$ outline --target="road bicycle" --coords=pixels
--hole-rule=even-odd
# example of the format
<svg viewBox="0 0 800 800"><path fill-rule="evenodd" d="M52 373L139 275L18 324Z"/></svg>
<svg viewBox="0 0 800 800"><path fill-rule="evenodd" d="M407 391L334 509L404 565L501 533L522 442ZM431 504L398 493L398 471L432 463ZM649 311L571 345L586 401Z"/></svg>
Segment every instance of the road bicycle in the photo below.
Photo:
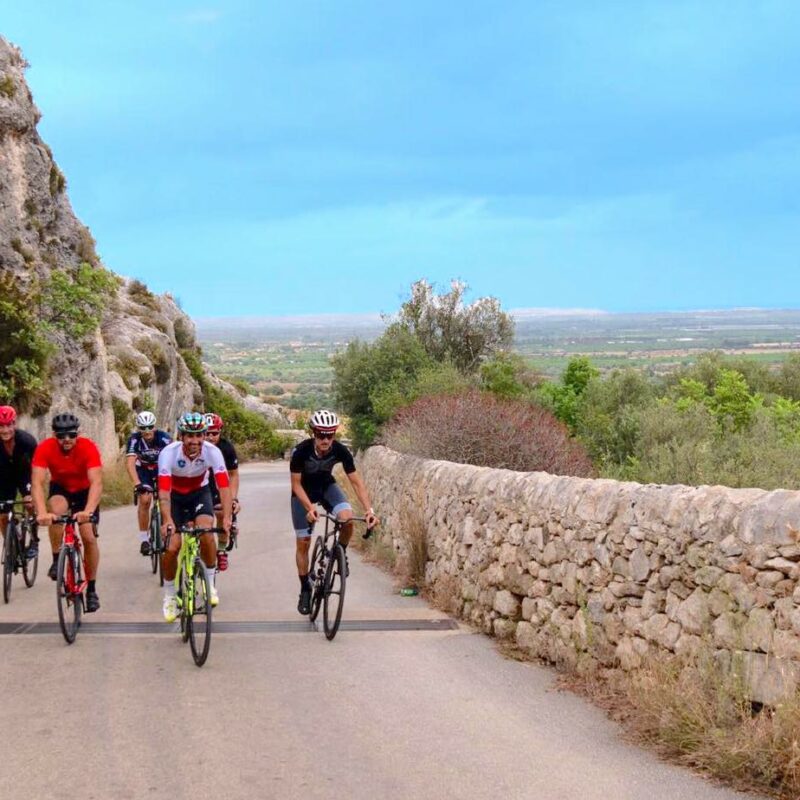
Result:
<svg viewBox="0 0 800 800"><path fill-rule="evenodd" d="M158 574L161 587L164 583L162 556L164 549L161 531L162 521L159 493L151 487L139 486L134 492L134 504L138 504L138 496L145 493L152 494L152 498L148 528L149 536L148 540L150 548L150 565L153 574Z"/></svg>
<svg viewBox="0 0 800 800"><path fill-rule="evenodd" d="M5 501L0 504L0 514L6 515L7 525L2 550L3 588L3 597L5 604L10 602L13 575L21 572L27 587L33 587L38 569L38 554L29 559L28 551L38 540L36 534L37 526L35 520L30 514L30 507L21 502Z"/></svg>
<svg viewBox="0 0 800 800"><path fill-rule="evenodd" d="M312 585L310 620L315 622L321 607L323 614L323 627L326 638L331 641L337 633L341 620L344 602L347 574L347 563L345 551L339 540L340 533L343 523L328 513L319 516L325 519L325 532L317 536L312 550L310 576ZM350 521L366 523L366 519L362 517L353 517ZM368 539L373 530L368 528L362 538ZM313 523L309 528L309 533L313 532Z"/></svg>
<svg viewBox="0 0 800 800"><path fill-rule="evenodd" d="M80 536L76 530L78 523L73 513L53 518L53 525L63 525L62 541L57 560L57 568L56 587L59 622L62 633L67 643L72 644L76 638L85 604L85 596L88 585L82 544ZM97 515L93 515L90 519L96 534Z"/></svg>
<svg viewBox="0 0 800 800"><path fill-rule="evenodd" d="M182 640L189 643L195 664L200 668L205 662L209 653L212 629L211 576L214 572L204 564L200 556L199 536L219 534L224 529L215 527L199 528L188 525L180 527L178 531L182 536L175 578L175 584Z"/></svg>

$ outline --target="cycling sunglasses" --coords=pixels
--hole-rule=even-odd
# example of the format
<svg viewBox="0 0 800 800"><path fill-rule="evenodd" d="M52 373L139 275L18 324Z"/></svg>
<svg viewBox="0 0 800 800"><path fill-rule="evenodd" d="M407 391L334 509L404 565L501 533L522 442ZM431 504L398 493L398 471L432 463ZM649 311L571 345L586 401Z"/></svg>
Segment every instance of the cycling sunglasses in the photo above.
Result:
<svg viewBox="0 0 800 800"><path fill-rule="evenodd" d="M138 431L151 431L155 429L155 425L151 425L149 426L137 426Z"/></svg>
<svg viewBox="0 0 800 800"><path fill-rule="evenodd" d="M69 432L63 431L61 432L56 432L54 437L60 440L71 438L77 438L78 434L77 431Z"/></svg>
<svg viewBox="0 0 800 800"><path fill-rule="evenodd" d="M318 431L314 431L314 437L320 439L326 440L328 439L332 439L336 436L334 432L328 433Z"/></svg>

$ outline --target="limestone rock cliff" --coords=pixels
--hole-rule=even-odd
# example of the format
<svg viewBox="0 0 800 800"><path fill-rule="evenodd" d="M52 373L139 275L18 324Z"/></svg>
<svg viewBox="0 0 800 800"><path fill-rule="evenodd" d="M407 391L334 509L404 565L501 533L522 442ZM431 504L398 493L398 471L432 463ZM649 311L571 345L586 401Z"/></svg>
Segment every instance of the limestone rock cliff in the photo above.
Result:
<svg viewBox="0 0 800 800"><path fill-rule="evenodd" d="M30 305L33 334L45 338L48 354L36 398L22 402L22 424L40 437L46 433L51 414L69 409L81 416L84 432L97 440L106 458L115 456L137 410L151 407L164 427L170 427L179 414L202 404L202 392L187 363L188 358L196 374L201 370L193 323L168 295L154 296L141 281L114 277L100 262L91 233L75 216L66 191L66 180L36 128L40 115L24 77L26 63L20 50L0 36L0 301L11 298L17 307ZM83 287L82 281L94 289L93 305L97 317L84 330L75 326L68 303ZM248 398L247 406L280 425L281 413L270 407L257 407L258 398ZM3 331L15 329L7 318L0 320ZM230 386L221 387L240 397ZM98 299L96 285L104 287Z"/></svg>

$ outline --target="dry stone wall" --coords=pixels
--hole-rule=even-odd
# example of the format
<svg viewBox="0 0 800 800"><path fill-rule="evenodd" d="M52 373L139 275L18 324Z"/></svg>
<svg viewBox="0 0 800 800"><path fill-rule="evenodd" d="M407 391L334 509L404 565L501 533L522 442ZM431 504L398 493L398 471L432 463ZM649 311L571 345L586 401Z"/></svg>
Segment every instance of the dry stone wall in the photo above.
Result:
<svg viewBox="0 0 800 800"><path fill-rule="evenodd" d="M531 655L574 666L588 661L624 669L636 668L648 653L690 654L700 647L710 647L719 658L745 671L753 699L772 704L800 682L800 546L795 528L800 528L800 492L637 484L508 471L418 459L373 446L358 461L376 508L384 520L383 534L401 555L410 547L408 536L415 514L424 521L427 538L426 585L448 601L452 610L487 633L514 641Z"/></svg>

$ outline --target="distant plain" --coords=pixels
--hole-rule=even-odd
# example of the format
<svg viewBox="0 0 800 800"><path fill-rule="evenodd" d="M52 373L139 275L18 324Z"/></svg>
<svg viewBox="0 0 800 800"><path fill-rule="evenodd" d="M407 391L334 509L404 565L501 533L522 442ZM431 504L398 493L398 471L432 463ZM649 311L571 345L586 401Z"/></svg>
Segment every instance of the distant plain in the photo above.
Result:
<svg viewBox="0 0 800 800"><path fill-rule="evenodd" d="M737 309L733 310L615 314L597 311L560 312L533 309L511 311L516 321L515 350L538 372L553 379L560 375L572 355L588 355L601 372L630 366L657 376L693 362L699 354L712 349L777 365L791 352L800 352L800 310ZM330 402L331 357L355 338L371 341L381 334L385 324L378 314L326 316L218 319L208 318L196 321L205 361L220 375L247 383L259 393L291 408L306 409Z"/></svg>

